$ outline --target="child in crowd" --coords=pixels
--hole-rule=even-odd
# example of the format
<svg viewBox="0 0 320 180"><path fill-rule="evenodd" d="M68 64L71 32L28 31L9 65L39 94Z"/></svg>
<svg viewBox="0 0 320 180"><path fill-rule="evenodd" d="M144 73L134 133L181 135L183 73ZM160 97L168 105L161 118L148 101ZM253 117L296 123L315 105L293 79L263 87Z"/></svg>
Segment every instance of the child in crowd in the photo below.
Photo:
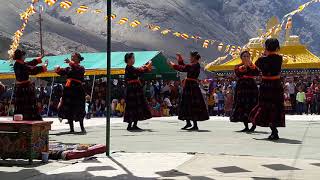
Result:
<svg viewBox="0 0 320 180"><path fill-rule="evenodd" d="M233 87L229 86L228 87L225 94L225 103L224 108L225 116L229 117L231 115L233 106L233 95L232 88Z"/></svg>
<svg viewBox="0 0 320 180"><path fill-rule="evenodd" d="M300 116L301 115L303 114L306 100L306 97L305 92L304 92L302 87L300 85L299 89L299 93L298 91L296 98L297 104L297 112Z"/></svg>
<svg viewBox="0 0 320 180"><path fill-rule="evenodd" d="M126 99L122 99L121 98L120 103L117 104L116 108L116 112L118 117L123 117L125 110L126 105L125 100Z"/></svg>
<svg viewBox="0 0 320 180"><path fill-rule="evenodd" d="M219 102L217 90L215 88L213 91L213 96L215 103L213 110L213 114L216 115L218 115L219 112L218 105Z"/></svg>
<svg viewBox="0 0 320 180"><path fill-rule="evenodd" d="M168 108L168 115L165 116L168 116L170 115L170 111L172 111L172 104L168 96L169 95L166 95L163 101L163 103L166 108L167 110Z"/></svg>
<svg viewBox="0 0 320 180"><path fill-rule="evenodd" d="M207 102L208 106L208 111L210 116L214 116L215 99L215 90L213 89L211 93L209 93Z"/></svg>
<svg viewBox="0 0 320 180"><path fill-rule="evenodd" d="M223 92L221 88L219 88L217 93L218 101L218 116L223 116L224 114L224 96Z"/></svg>
<svg viewBox="0 0 320 180"><path fill-rule="evenodd" d="M166 117L170 116L170 112L169 114L170 111L166 103L163 103L162 112L162 116Z"/></svg>
<svg viewBox="0 0 320 180"><path fill-rule="evenodd" d="M285 112L288 113L292 113L292 106L291 101L290 94L287 88L285 88L284 93L284 102Z"/></svg>
<svg viewBox="0 0 320 180"><path fill-rule="evenodd" d="M170 111L170 115L172 116L176 116L178 111L178 105L176 100L174 98L171 103L172 105L172 107Z"/></svg>
<svg viewBox="0 0 320 180"><path fill-rule="evenodd" d="M86 100L85 110L86 112L86 119L91 119L91 98L88 94L85 98Z"/></svg>
<svg viewBox="0 0 320 180"><path fill-rule="evenodd" d="M309 88L307 89L306 98L306 114L313 114L315 113L314 110L313 106L314 102L314 93L313 93L311 88Z"/></svg>
<svg viewBox="0 0 320 180"><path fill-rule="evenodd" d="M160 102L159 104L155 98L152 98L151 105L151 113L153 117L161 117L161 107Z"/></svg>

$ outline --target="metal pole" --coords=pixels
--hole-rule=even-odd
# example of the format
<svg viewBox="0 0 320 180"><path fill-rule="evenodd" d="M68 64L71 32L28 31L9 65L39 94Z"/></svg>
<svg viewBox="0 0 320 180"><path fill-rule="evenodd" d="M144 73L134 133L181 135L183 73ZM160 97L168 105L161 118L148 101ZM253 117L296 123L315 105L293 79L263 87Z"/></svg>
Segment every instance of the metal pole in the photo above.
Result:
<svg viewBox="0 0 320 180"><path fill-rule="evenodd" d="M92 87L90 97L90 102L92 102L94 90L95 87L96 75L94 75Z"/></svg>
<svg viewBox="0 0 320 180"><path fill-rule="evenodd" d="M107 2L107 18L108 16L107 25L107 88L106 92L107 98L106 96L107 112L106 119L107 123L106 128L106 144L107 148L106 155L109 156L110 156L110 112L111 108L110 99L110 89L111 81L110 83L111 69L111 12L112 4L111 0L106 0Z"/></svg>
<svg viewBox="0 0 320 180"><path fill-rule="evenodd" d="M42 31L42 14L41 16L42 11L40 9L39 16L39 23L40 31L39 29L40 33L39 31L40 37L40 44L41 56L45 55L44 54L43 46Z"/></svg>

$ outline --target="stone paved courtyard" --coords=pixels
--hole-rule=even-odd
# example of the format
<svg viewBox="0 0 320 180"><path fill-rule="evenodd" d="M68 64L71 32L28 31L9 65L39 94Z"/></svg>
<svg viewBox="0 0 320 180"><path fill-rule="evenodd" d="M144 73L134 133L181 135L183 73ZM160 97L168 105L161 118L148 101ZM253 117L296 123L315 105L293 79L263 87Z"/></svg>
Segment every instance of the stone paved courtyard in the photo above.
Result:
<svg viewBox="0 0 320 180"><path fill-rule="evenodd" d="M48 165L37 162L32 166L28 166L24 161L0 161L0 177L7 179L125 179L187 179L191 180L230 179L252 179L256 180L271 179L320 179L320 116L287 116L287 128L280 129L281 140L274 142L266 140L270 129L258 127L256 133L250 134L235 132L242 129L242 124L235 124L228 122L227 118L219 117L212 117L210 121L203 122L199 124L201 131L197 132L191 132L179 130L184 124L175 117L165 118L155 118L151 120L142 122L139 126L146 131L138 132L129 132L125 131L126 126L121 119L111 119L111 150L112 154L111 158L101 155L91 159L84 159L69 161L51 161ZM68 125L55 120L49 139L54 142L73 143L105 143L105 119L92 119L86 121L88 134L84 135L78 134L68 134Z"/></svg>

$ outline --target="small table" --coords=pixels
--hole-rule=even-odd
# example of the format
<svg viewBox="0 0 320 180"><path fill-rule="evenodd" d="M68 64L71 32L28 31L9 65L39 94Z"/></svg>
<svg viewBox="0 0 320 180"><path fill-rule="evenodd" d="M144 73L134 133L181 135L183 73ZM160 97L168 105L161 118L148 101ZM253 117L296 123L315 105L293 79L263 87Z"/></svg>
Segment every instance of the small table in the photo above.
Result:
<svg viewBox="0 0 320 180"><path fill-rule="evenodd" d="M30 164L34 159L40 159L42 152L49 152L49 131L51 128L52 121L0 121L0 157L4 160L8 158L17 159L28 159Z"/></svg>

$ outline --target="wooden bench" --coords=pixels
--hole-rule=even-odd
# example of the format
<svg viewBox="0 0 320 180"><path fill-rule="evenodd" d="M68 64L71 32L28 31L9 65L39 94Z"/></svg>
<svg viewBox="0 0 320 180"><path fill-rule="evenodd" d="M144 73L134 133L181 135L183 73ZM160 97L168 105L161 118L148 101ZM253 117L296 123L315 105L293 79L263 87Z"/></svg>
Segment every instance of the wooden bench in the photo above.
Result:
<svg viewBox="0 0 320 180"><path fill-rule="evenodd" d="M41 159L42 152L49 152L49 130L51 130L51 126L52 122L44 121L0 121L0 157L4 160L8 158L15 159L28 159L30 164L32 163L33 159Z"/></svg>

